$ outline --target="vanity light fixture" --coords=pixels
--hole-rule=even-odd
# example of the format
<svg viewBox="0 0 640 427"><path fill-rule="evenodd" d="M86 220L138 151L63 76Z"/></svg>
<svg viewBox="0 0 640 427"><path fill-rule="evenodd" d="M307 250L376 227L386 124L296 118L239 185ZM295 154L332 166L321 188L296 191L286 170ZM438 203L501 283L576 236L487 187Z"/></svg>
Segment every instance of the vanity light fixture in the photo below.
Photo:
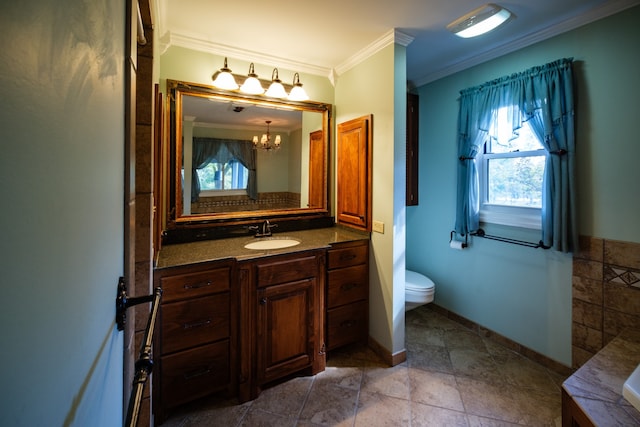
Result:
<svg viewBox="0 0 640 427"><path fill-rule="evenodd" d="M244 82L240 88L240 91L247 94L258 95L264 94L265 91L260 82L257 75L254 70L254 65L255 64L251 63L249 69L248 77Z"/></svg>
<svg viewBox="0 0 640 427"><path fill-rule="evenodd" d="M293 86L291 91L288 97L289 100L294 101L305 101L309 99L309 97L306 92L303 88L299 80L299 73L295 72L293 79Z"/></svg>
<svg viewBox="0 0 640 427"><path fill-rule="evenodd" d="M464 38L474 37L489 32L508 21L513 15L510 11L498 5L492 3L488 3L476 9L448 24L446 28L458 36Z"/></svg>
<svg viewBox="0 0 640 427"><path fill-rule="evenodd" d="M285 89L281 81L278 76L278 69L274 68L272 75L272 81L265 95L270 97L277 98L286 98L287 94Z"/></svg>
<svg viewBox="0 0 640 427"><path fill-rule="evenodd" d="M218 88L230 91L239 91L245 94L256 95L262 95L273 98L283 99L287 99L291 101L307 101L309 97L300 82L300 78L299 73L295 73L293 79L293 84L286 87L279 78L277 67L273 69L271 83L266 92L262 85L265 81L261 82L256 73L255 74L254 63L250 63L249 71L246 77L239 75L233 75L227 64L227 58L224 57L224 67L212 74L213 86ZM239 86L236 81L236 76L243 85ZM287 88L291 88L291 92L287 94Z"/></svg>
<svg viewBox="0 0 640 427"><path fill-rule="evenodd" d="M224 66L218 71L212 75L213 85L219 88L227 90L237 90L239 86L236 82L231 69L228 68L227 63L227 59L225 56L224 62Z"/></svg>
<svg viewBox="0 0 640 427"><path fill-rule="evenodd" d="M261 149L270 150L275 149L279 149L281 144L281 135L276 135L272 144L271 141L271 136L269 128L271 120L266 120L267 125L267 129L266 133L262 135L261 139L259 140L257 135L253 137L253 143L254 149L260 148Z"/></svg>

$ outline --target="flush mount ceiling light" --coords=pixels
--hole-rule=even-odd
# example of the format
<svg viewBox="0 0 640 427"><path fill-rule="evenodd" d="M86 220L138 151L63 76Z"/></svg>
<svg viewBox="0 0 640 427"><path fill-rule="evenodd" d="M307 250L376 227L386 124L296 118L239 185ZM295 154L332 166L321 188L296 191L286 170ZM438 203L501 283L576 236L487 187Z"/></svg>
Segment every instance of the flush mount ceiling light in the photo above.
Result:
<svg viewBox="0 0 640 427"><path fill-rule="evenodd" d="M253 141L254 149L258 148L268 150L275 149L279 149L281 144L281 135L276 135L272 144L271 140L271 136L269 128L271 120L266 120L267 128L266 134L263 134L259 141L257 134L253 137Z"/></svg>
<svg viewBox="0 0 640 427"><path fill-rule="evenodd" d="M482 6L459 18L449 24L446 28L457 36L465 38L475 37L488 32L503 24L513 16L511 12L504 8L495 4L490 3Z"/></svg>
<svg viewBox="0 0 640 427"><path fill-rule="evenodd" d="M214 80L213 83L216 87L227 90L236 90L239 86L236 82L231 69L228 68L227 63L227 59L225 56L224 62L224 66L220 70L213 74L212 79Z"/></svg>

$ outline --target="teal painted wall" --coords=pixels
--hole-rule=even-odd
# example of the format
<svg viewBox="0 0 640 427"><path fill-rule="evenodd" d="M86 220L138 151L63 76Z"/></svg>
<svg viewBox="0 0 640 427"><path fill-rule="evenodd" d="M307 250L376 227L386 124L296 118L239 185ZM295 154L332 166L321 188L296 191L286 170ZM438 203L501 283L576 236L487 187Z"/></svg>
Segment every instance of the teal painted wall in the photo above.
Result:
<svg viewBox="0 0 640 427"><path fill-rule="evenodd" d="M637 44L640 39L640 6L623 12L418 88L420 99L420 206L407 208L406 267L427 274L436 284L435 303L566 365L571 365L571 285L572 255L532 249L488 240L474 239L472 249L458 251L448 248L449 234L455 223L457 102L459 90L564 57L573 57L575 61L576 99L576 130L579 234L640 243L640 198L636 187L640 180L640 169L636 165L640 156L640 146L636 124L640 113L640 86L637 75L640 65ZM518 235L532 241L539 241L539 233L518 229ZM493 228L497 234L510 231Z"/></svg>
<svg viewBox="0 0 640 427"><path fill-rule="evenodd" d="M2 136L0 160L0 222L2 229L0 244L0 281L2 305L0 312L0 426L114 426L123 424L123 334L115 328L115 301L117 280L123 273L124 107L125 1L96 0L90 3L67 0L55 2L40 0L27 2L3 2L0 6L0 96L3 101L0 117Z"/></svg>

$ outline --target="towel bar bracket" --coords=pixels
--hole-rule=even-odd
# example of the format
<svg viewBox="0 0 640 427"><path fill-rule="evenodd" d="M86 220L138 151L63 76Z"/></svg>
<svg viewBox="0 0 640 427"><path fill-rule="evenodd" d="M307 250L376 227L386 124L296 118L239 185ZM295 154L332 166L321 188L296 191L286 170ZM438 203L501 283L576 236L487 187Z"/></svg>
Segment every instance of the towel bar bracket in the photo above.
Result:
<svg viewBox="0 0 640 427"><path fill-rule="evenodd" d="M138 297L128 297L124 277L119 277L117 286L116 309L116 322L118 330L123 331L126 324L126 312L127 308L144 303L152 302L157 292L162 292L160 288L156 289L155 293L150 295Z"/></svg>

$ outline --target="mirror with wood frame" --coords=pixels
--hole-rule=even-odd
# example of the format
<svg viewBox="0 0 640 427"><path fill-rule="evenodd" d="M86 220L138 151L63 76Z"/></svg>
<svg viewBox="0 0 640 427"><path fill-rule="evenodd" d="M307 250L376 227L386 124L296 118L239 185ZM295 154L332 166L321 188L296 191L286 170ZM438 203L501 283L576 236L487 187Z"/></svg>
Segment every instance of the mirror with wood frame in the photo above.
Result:
<svg viewBox="0 0 640 427"><path fill-rule="evenodd" d="M328 194L328 161L331 106L325 103L282 100L216 89L212 86L167 80L167 99L169 115L168 228L177 228L201 224L207 225L242 223L259 219L298 217L329 217Z"/></svg>

